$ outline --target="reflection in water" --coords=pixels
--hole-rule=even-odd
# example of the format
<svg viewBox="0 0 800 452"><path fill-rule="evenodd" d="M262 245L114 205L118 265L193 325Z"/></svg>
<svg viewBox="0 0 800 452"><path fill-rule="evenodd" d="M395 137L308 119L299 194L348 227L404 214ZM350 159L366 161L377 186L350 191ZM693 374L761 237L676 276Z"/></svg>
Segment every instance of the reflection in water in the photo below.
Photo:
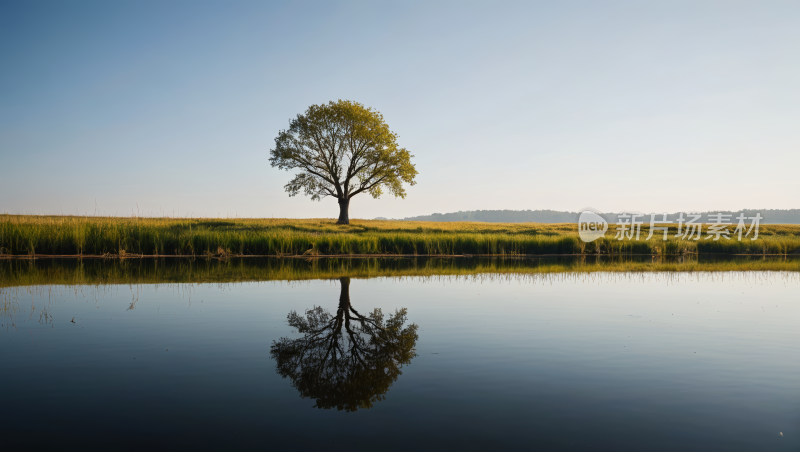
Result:
<svg viewBox="0 0 800 452"><path fill-rule="evenodd" d="M101 267L102 261L59 263L39 260L4 266L21 285L0 288L0 352L4 387L16 389L4 393L4 441L9 451L29 447L31 437L51 449L79 443L83 449L102 449L124 437L128 449L139 449L176 438L193 448L240 449L263 446L265 436L276 450L295 448L366 450L403 450L412 444L423 450L449 445L449 449L636 450L800 450L798 375L800 371L800 302L800 272L600 272L524 273L534 268L583 268L569 260L463 260L441 261L446 276L426 276L422 260L370 261L307 261L171 262L126 261ZM334 278L306 283L239 283L247 277L284 273L323 278L338 266L343 270ZM337 311L338 279L355 274L385 276L355 283L352 308L345 278ZM124 285L80 285L86 281L130 281ZM275 360L255 359L271 349ZM382 295L367 298L359 289ZM394 280L391 274L413 275Z"/></svg>
<svg viewBox="0 0 800 452"><path fill-rule="evenodd" d="M418 338L416 324L404 325L406 321L406 309L401 309L389 316L386 322L380 309L376 309L367 315L362 315L351 306L349 294L350 278L342 277L339 305L335 315L319 307L307 310L304 317L293 310L288 316L288 323L304 336L296 339L285 338L272 342L271 357L277 362L277 371L283 378L289 378L302 397L316 398L316 407L327 409L335 407L348 412L370 408L375 401L382 400L391 385L401 374L400 368L416 356L414 347Z"/></svg>
<svg viewBox="0 0 800 452"><path fill-rule="evenodd" d="M103 260L53 259L19 260L0 259L0 296L3 288L58 285L75 286L157 284L209 284L257 281L283 281L339 278L343 276L354 278L402 277L476 276L493 274L512 275L527 275L606 272L622 273L635 272L698 272L763 271L800 272L800 254L794 257L738 256L686 256L666 258L622 255L618 256L594 256L531 258L519 257L385 258L318 258L308 259L278 258L249 258L233 259L223 262L212 259L165 259Z"/></svg>

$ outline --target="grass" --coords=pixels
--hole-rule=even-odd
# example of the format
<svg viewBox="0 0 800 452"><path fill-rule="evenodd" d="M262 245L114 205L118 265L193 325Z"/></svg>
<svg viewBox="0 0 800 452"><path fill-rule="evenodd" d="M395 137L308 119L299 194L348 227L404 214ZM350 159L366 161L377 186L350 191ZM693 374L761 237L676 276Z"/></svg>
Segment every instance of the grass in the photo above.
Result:
<svg viewBox="0 0 800 452"><path fill-rule="evenodd" d="M471 255L620 254L681 255L690 253L755 254L785 254L800 253L800 225L761 225L759 240L682 241L673 239L644 241L648 228L644 225L642 237L639 241L618 241L614 239L613 224L605 237L587 244L579 240L576 224L411 222L370 220L353 220L351 225L336 225L332 219L209 219L9 215L0 215L0 254L19 256L72 255L117 257L187 255L193 256L302 255Z"/></svg>
<svg viewBox="0 0 800 452"><path fill-rule="evenodd" d="M800 273L800 258L764 257L746 257L709 259L692 256L684 258L633 258L622 256L588 256L565 258L344 258L294 259L269 258L216 260L212 259L84 260L67 259L25 260L0 260L0 287L43 286L78 286L201 283L228 283L262 281L295 281L340 278L412 277L435 278L452 276L463 277L490 276L610 273L621 274L669 272L686 274L700 272L783 272Z"/></svg>

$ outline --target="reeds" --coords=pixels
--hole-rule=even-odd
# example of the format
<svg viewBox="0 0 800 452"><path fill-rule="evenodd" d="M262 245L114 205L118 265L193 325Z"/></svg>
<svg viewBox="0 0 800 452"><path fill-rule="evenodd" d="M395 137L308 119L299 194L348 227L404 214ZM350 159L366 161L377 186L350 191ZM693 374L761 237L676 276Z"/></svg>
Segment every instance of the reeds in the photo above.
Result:
<svg viewBox="0 0 800 452"><path fill-rule="evenodd" d="M588 244L580 241L575 224L551 224L449 223L353 220L351 225L336 225L333 220L253 219L204 219L119 217L41 216L0 215L0 255L72 255L121 257L184 255L194 256L215 255L235 256L258 255L338 255L355 254L378 255L463 255L626 254L681 255L691 253L756 254L785 254L800 253L800 225L762 225L759 240L682 241L672 238L666 242L655 239L646 242L647 229L645 225L641 240L615 240L612 230L603 238Z"/></svg>
<svg viewBox="0 0 800 452"><path fill-rule="evenodd" d="M473 276L478 275L525 275L567 273L571 274L669 272L689 273L694 272L800 272L800 258L767 257L699 258L695 256L672 258L586 256L565 258L381 258L264 258L219 260L215 259L80 260L70 259L18 260L0 261L0 287L40 286L79 286L196 283L227 283L257 281L290 281L340 278Z"/></svg>

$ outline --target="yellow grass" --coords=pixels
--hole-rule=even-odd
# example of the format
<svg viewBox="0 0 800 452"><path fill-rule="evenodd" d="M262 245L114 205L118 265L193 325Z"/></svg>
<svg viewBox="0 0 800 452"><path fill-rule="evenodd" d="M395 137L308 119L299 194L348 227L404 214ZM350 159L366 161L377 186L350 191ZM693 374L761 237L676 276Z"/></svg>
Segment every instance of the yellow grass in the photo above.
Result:
<svg viewBox="0 0 800 452"><path fill-rule="evenodd" d="M614 240L613 225L603 238L589 244L579 241L576 224L449 222L416 222L373 220L353 220L351 225L337 225L331 219L246 219L38 216L0 215L0 254L19 256L30 255L100 255L117 256L192 255L339 255L356 254L379 255L462 255L619 254L682 255L688 253L762 254L788 254L800 252L800 225L761 225L759 240L682 241L672 238L666 242L658 239L646 241L647 225L643 227L640 241Z"/></svg>

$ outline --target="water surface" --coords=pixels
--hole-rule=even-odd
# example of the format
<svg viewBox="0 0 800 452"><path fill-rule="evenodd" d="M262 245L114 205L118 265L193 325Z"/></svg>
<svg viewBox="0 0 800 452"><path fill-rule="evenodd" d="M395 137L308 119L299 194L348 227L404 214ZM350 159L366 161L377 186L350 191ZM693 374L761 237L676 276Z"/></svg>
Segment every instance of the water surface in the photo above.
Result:
<svg viewBox="0 0 800 452"><path fill-rule="evenodd" d="M64 274L57 284L18 285L1 289L4 407L2 425L6 445L31 447L134 448L173 445L177 447L318 448L366 450L519 448L549 450L797 450L800 445L800 355L798 334L800 278L793 272L477 274L363 278L333 276L324 263L323 279L189 283L134 278L130 284L64 284ZM309 335L329 324L320 346L308 355L286 354L287 345L307 344ZM295 328L310 312L319 321L304 333ZM348 354L348 341L358 336L361 358ZM335 341L343 354L334 361L323 352ZM63 268L89 273L103 269L70 263ZM381 320L377 327L360 324L358 316ZM336 329L337 318L342 319L338 338L327 334Z"/></svg>

